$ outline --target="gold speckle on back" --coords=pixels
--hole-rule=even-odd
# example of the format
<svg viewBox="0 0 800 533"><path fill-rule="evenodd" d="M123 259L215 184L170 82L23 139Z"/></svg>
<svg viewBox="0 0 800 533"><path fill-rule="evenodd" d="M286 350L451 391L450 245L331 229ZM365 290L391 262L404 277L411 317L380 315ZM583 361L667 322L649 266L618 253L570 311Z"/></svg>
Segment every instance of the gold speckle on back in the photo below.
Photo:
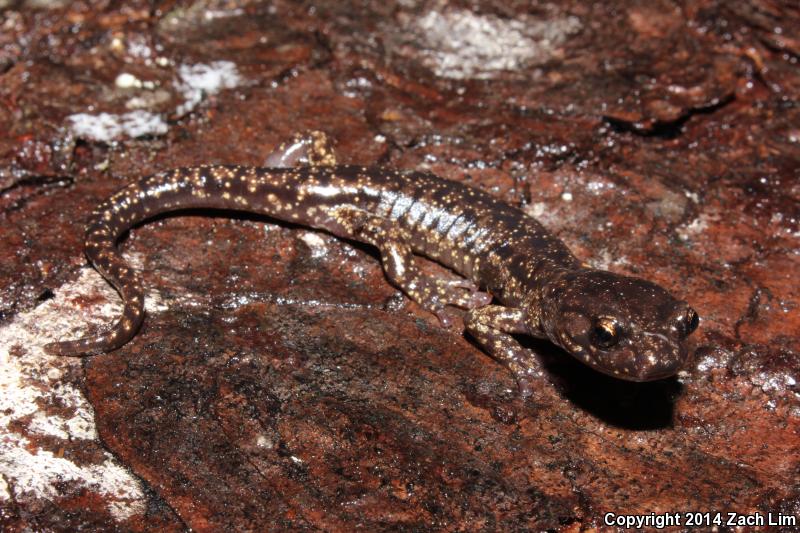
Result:
<svg viewBox="0 0 800 533"><path fill-rule="evenodd" d="M523 394L529 394L542 372L536 355L520 345L512 335L521 333L547 338L578 359L602 372L632 380L656 379L677 373L686 358L684 341L697 325L697 313L660 287L647 281L589 268L573 256L564 244L536 221L485 192L426 173L339 165L324 133L297 136L267 158L267 166L209 165L174 169L140 179L114 194L96 209L86 232L86 254L94 266L118 289L125 303L121 319L107 334L50 344L45 349L59 355L84 355L113 350L133 338L144 319L144 293L139 279L116 249L116 240L134 225L164 212L188 208L242 210L294 222L377 247L387 279L448 326L452 321L447 306L466 308L465 327L486 351L513 371ZM447 266L462 277L437 278L424 274L417 265L416 255L424 255Z"/></svg>

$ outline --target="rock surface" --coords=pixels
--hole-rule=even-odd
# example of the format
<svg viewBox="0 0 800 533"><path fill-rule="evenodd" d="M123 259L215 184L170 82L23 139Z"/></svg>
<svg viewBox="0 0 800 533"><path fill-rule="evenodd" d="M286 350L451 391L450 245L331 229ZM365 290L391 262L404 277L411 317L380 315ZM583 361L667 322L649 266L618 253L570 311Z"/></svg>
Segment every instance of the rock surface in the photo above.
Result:
<svg viewBox="0 0 800 533"><path fill-rule="evenodd" d="M521 2L68 2L0 1L0 394L0 527L4 530L236 531L245 530L578 530L604 526L604 515L700 511L782 513L800 518L800 138L800 14L791 0L525 3ZM589 264L654 280L690 301L702 317L686 370L677 379L645 384L622 383L587 369L547 343L527 340L544 358L549 373L535 402L518 398L512 377L466 338L446 329L386 282L373 249L255 216L216 213L162 218L133 230L121 245L148 285L148 320L134 340L114 353L82 360L47 357L40 346L108 324L120 309L117 296L85 262L81 249L83 226L93 206L133 177L181 165L212 163L259 164L279 142L310 128L333 137L342 162L427 170L483 188L537 217Z"/></svg>

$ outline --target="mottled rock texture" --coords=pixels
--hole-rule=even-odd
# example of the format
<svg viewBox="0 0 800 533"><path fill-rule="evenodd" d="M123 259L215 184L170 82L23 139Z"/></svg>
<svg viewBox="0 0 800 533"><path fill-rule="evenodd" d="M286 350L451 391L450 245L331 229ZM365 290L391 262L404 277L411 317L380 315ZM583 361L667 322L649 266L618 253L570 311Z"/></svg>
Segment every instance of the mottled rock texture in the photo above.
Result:
<svg viewBox="0 0 800 533"><path fill-rule="evenodd" d="M605 512L757 511L800 515L800 67L800 14L793 0L561 2L222 2L48 2L0 1L0 528L7 530L235 531L280 530L578 530L602 525ZM686 370L676 379L644 384L624 383L590 371L547 343L525 340L544 357L549 373L535 401L520 401L511 376L464 337L446 329L386 282L373 249L267 219L224 213L166 217L133 230L121 245L146 280L150 312L139 336L115 353L79 360L44 356L41 344L107 324L119 309L117 297L86 264L81 249L83 226L92 207L130 178L181 165L212 163L259 164L277 143L310 128L334 138L342 162L422 169L481 187L536 216L589 264L654 280L690 301L702 317Z"/></svg>

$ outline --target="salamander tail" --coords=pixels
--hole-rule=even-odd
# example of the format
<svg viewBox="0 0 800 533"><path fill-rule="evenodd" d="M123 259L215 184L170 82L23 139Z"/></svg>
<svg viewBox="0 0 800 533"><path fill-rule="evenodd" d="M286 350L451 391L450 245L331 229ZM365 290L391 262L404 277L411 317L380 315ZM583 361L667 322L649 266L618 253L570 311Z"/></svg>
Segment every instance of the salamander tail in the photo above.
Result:
<svg viewBox="0 0 800 533"><path fill-rule="evenodd" d="M89 336L69 341L63 341L47 343L43 347L44 351L50 355L65 356L75 356L80 357L94 355L114 350L127 342L136 332L141 325L141 318L136 322L130 322L131 327L125 326L127 318L123 317L110 331L94 336Z"/></svg>
<svg viewBox="0 0 800 533"><path fill-rule="evenodd" d="M144 295L142 286L136 273L124 260L115 246L118 231L101 222L97 222L88 228L86 236L86 254L89 260L106 280L113 285L122 298L124 305L122 316L111 329L98 335L84 337L74 340L49 343L43 347L46 352L53 355L70 356L86 356L111 351L125 344L136 334L144 319Z"/></svg>

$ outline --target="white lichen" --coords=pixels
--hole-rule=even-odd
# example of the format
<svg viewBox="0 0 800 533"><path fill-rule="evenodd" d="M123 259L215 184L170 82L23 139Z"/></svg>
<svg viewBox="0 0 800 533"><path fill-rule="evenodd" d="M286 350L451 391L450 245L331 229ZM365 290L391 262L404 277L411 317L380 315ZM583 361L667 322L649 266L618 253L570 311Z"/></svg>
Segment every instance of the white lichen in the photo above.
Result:
<svg viewBox="0 0 800 533"><path fill-rule="evenodd" d="M169 93L163 89L159 92L155 82L140 79L132 74L122 71L115 79L115 86L126 91L139 90L141 96L132 96L125 105L135 110L124 113L76 113L67 117L66 121L71 132L78 137L96 141L109 143L126 138L136 138L146 136L158 136L166 134L168 130L168 124L163 114L141 109L147 106L161 104L169 97ZM216 94L222 90L238 86L242 81L235 64L229 61L215 61L208 64L180 65L177 70L177 77L173 83L180 100L175 109L175 115L181 116L191 112L207 96Z"/></svg>
<svg viewBox="0 0 800 533"><path fill-rule="evenodd" d="M229 61L215 61L208 64L180 65L178 69L178 79L174 84L185 99L184 103L177 107L176 114L182 115L193 110L205 96L213 95L224 89L234 88L242 83L242 78L238 72L235 64Z"/></svg>
<svg viewBox="0 0 800 533"><path fill-rule="evenodd" d="M87 333L87 324L109 325L119 318L122 308L120 297L108 283L93 269L85 267L76 281L67 283L54 290L56 297L29 311L20 313L0 328L0 504L12 500L19 502L60 498L64 481L102 495L111 515L121 521L145 511L145 496L137 479L109 453L104 453L101 461L87 464L84 458L79 464L68 458L70 454L54 454L50 445L45 450L35 443L37 437L63 443L57 446L66 452L95 446L100 450L93 410L81 390L63 378L70 368L81 364L79 359L46 355L41 347L48 342L79 337ZM146 295L146 310L150 317L175 305L190 305L202 297L186 293L175 299L166 299L153 289ZM143 261L140 254L128 254L126 258L133 268L141 269Z"/></svg>
<svg viewBox="0 0 800 533"><path fill-rule="evenodd" d="M20 313L0 328L0 481L0 507L3 501L52 500L61 497L64 482L68 482L100 494L108 504L110 513L120 521L145 510L145 496L137 479L109 453L104 453L101 461L89 464L84 458L79 463L36 445L36 437L42 437L49 443L60 441L62 450L81 450L92 443L99 448L93 410L80 390L63 379L68 368L80 364L78 359L49 356L42 351L43 343L60 338L70 338L83 332L85 320L111 322L120 310L118 298L97 273L87 268L75 282L68 283L57 289L55 298L42 304L30 311ZM102 302L77 308L77 295L102 294Z"/></svg>
<svg viewBox="0 0 800 533"><path fill-rule="evenodd" d="M502 72L515 72L532 65L542 64L552 59L556 54L559 46L572 34L581 28L580 20L573 16L542 19L527 17L508 19L490 15L483 15L460 9L445 9L441 11L433 10L411 21L407 26L416 43L420 43L423 62L439 76L456 79L490 79Z"/></svg>
<svg viewBox="0 0 800 533"><path fill-rule="evenodd" d="M121 114L101 113L97 114L79 113L68 116L67 121L73 134L81 138L108 143L124 137L135 138L147 135L157 136L165 134L169 127L160 114L142 110L136 110Z"/></svg>

